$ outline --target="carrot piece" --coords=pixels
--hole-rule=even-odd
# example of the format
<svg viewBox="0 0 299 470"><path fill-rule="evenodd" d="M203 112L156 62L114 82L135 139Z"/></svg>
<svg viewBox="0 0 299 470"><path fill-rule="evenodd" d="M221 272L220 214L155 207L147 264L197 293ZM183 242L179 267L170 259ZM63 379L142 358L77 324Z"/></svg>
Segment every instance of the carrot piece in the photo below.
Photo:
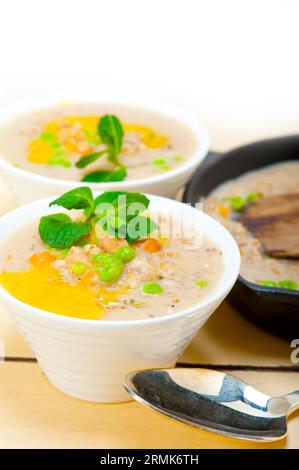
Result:
<svg viewBox="0 0 299 470"><path fill-rule="evenodd" d="M221 216L225 218L227 218L229 214L229 208L223 205L219 205L221 206L218 206L218 211Z"/></svg>
<svg viewBox="0 0 299 470"><path fill-rule="evenodd" d="M159 240L151 238L147 238L142 244L143 248L147 251L151 253L153 253L161 251L163 249L163 245L162 244Z"/></svg>
<svg viewBox="0 0 299 470"><path fill-rule="evenodd" d="M42 251L44 252L40 252L33 254L30 258L30 262L35 266L47 266L54 262L56 260L56 256L53 254L46 251Z"/></svg>

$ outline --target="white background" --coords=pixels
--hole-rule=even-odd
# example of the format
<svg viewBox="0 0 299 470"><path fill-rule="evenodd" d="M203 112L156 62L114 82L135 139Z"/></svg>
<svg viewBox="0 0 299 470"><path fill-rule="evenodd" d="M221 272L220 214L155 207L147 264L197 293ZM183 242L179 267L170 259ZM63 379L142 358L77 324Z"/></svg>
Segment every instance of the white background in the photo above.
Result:
<svg viewBox="0 0 299 470"><path fill-rule="evenodd" d="M163 98L194 110L204 121L209 130L213 148L227 148L257 138L299 131L299 0L44 0L0 0L0 104L40 92L68 88L103 88L136 91Z"/></svg>

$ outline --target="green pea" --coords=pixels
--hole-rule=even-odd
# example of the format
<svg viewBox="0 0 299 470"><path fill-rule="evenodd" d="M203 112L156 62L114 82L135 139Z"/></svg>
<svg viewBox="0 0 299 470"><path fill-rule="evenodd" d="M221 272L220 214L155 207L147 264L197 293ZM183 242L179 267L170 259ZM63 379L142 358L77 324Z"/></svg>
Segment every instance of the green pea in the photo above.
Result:
<svg viewBox="0 0 299 470"><path fill-rule="evenodd" d="M277 282L269 280L262 280L264 281L260 281L260 282L263 286L270 287L278 287L278 286Z"/></svg>
<svg viewBox="0 0 299 470"><path fill-rule="evenodd" d="M263 197L262 193L252 193L248 194L248 195L246 199L248 203L251 202L252 202Z"/></svg>
<svg viewBox="0 0 299 470"><path fill-rule="evenodd" d="M278 286L281 288L287 289L296 290L298 289L298 285L295 281L291 280L282 280L278 282Z"/></svg>
<svg viewBox="0 0 299 470"><path fill-rule="evenodd" d="M143 291L144 293L153 295L162 293L163 291L163 289L161 285L153 281L149 281L143 284Z"/></svg>
<svg viewBox="0 0 299 470"><path fill-rule="evenodd" d="M98 274L99 278L102 282L108 282L108 283L117 281L121 275L123 270L123 264L120 259L116 258L111 260L111 261L104 265L98 270Z"/></svg>
<svg viewBox="0 0 299 470"><path fill-rule="evenodd" d="M127 263L134 259L136 256L136 252L133 248L129 246L124 246L126 247L120 247L114 252L115 256L119 257L124 263Z"/></svg>
<svg viewBox="0 0 299 470"><path fill-rule="evenodd" d="M204 288L208 287L208 281L206 280L198 280L200 281L196 281L196 285L200 287Z"/></svg>
<svg viewBox="0 0 299 470"><path fill-rule="evenodd" d="M242 211L247 201L245 200L247 199L239 196L235 196L237 197L230 197L224 198L224 201L229 202L231 207L234 210L232 211L238 212Z"/></svg>
<svg viewBox="0 0 299 470"><path fill-rule="evenodd" d="M99 254L95 254L92 259L92 263L97 266L103 265L111 262L112 260L112 255L107 253L97 253Z"/></svg>
<svg viewBox="0 0 299 470"><path fill-rule="evenodd" d="M154 165L158 166L162 166L166 164L166 161L163 159L155 159L153 162Z"/></svg>
<svg viewBox="0 0 299 470"><path fill-rule="evenodd" d="M54 155L48 162L49 165L61 165L66 168L68 168L72 166L71 162L63 157L63 156L58 153L59 154Z"/></svg>
<svg viewBox="0 0 299 470"><path fill-rule="evenodd" d="M87 270L88 269L88 265L85 265L87 264L80 262L78 262L71 265L71 269L72 273L76 275L80 275L84 274Z"/></svg>
<svg viewBox="0 0 299 470"><path fill-rule="evenodd" d="M184 159L184 157L180 156L175 156L174 155L173 160L177 162L185 160Z"/></svg>
<svg viewBox="0 0 299 470"><path fill-rule="evenodd" d="M239 212L243 210L246 204L254 201L263 197L262 193L250 193L245 197L237 196L224 198L224 201L229 202L229 203L234 212Z"/></svg>

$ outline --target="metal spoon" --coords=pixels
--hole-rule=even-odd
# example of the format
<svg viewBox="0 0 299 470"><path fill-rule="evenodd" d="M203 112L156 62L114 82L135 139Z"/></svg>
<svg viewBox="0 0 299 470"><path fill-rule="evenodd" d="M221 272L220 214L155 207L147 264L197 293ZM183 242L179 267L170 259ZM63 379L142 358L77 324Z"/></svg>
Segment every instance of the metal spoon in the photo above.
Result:
<svg viewBox="0 0 299 470"><path fill-rule="evenodd" d="M208 369L186 368L177 368L173 369L161 369L143 370L131 373L125 378L124 386L130 395L138 401L170 417L196 427L235 438L259 441L272 441L284 438L287 434L287 416L299 407L299 390L280 397L270 397L248 385L234 376Z"/></svg>

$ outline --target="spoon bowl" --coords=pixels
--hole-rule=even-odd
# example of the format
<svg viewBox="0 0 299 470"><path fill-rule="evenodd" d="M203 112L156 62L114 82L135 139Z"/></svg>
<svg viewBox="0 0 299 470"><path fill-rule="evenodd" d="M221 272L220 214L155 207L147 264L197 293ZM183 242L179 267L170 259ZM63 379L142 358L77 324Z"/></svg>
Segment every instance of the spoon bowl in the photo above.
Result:
<svg viewBox="0 0 299 470"><path fill-rule="evenodd" d="M129 394L138 401L172 418L198 428L236 438L257 441L272 441L284 438L287 434L287 416L299 406L299 391L294 392L280 397L271 397L257 390L234 376L212 370L199 368L176 368L174 369L158 369L144 370L130 373L125 380L124 385Z"/></svg>

